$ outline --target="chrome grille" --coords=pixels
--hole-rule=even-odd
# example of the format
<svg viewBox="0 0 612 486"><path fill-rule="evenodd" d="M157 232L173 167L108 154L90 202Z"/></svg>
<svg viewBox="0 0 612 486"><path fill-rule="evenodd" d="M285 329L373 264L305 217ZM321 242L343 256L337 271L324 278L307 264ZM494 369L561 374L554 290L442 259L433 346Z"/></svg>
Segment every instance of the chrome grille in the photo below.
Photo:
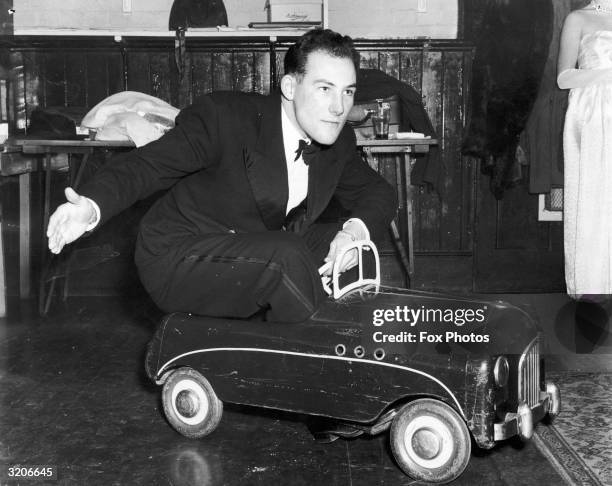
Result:
<svg viewBox="0 0 612 486"><path fill-rule="evenodd" d="M519 402L523 401L532 406L539 402L540 386L540 360L539 339L537 336L525 349L519 361L518 380Z"/></svg>

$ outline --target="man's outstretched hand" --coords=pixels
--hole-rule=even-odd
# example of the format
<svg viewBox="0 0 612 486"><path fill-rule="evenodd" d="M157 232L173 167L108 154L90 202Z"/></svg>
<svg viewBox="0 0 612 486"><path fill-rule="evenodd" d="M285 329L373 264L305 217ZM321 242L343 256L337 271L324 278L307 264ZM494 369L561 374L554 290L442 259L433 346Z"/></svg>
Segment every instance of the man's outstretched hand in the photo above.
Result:
<svg viewBox="0 0 612 486"><path fill-rule="evenodd" d="M72 188L68 187L64 190L67 202L59 206L50 218L47 230L48 244L49 250L53 253L58 254L66 244L73 242L85 233L90 225L96 220L97 214L90 200L78 194Z"/></svg>

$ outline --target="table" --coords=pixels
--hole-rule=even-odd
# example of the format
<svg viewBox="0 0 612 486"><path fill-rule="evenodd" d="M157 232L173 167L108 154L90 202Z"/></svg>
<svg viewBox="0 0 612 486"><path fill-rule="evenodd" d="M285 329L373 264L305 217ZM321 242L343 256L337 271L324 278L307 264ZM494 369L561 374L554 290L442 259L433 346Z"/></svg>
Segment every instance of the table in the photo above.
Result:
<svg viewBox="0 0 612 486"><path fill-rule="evenodd" d="M20 296L27 297L30 293L29 269L30 265L30 247L29 234L30 230L29 173L39 170L44 171L43 217L42 248L46 248L46 230L50 214L51 182L51 171L65 167L54 167L52 161L52 155L68 154L68 167L70 171L70 183L72 187L77 188L90 155L97 151L103 151L107 157L115 150L130 149L135 145L130 141L103 141L82 139L78 140L35 139L25 138L11 138L5 142L4 147L5 153L11 155L1 159L0 171L1 175L19 175L20 181ZM46 275L49 270L49 260L47 252L43 251L41 264L42 272L39 284L39 312L43 315L47 313L55 284L55 279L51 279L51 287L47 293L45 289ZM12 155L16 153L20 155L42 155L41 160L37 162ZM78 170L75 171L74 162L72 155L82 155Z"/></svg>
<svg viewBox="0 0 612 486"><path fill-rule="evenodd" d="M5 144L5 152L16 152L20 154L43 155L41 162L33 164L32 160L7 157L0 160L0 174L20 174L20 294L24 297L29 295L30 244L29 239L30 224L29 219L29 172L45 170L45 180L43 203L43 228L46 229L50 213L51 171L55 169L52 163L52 156L58 154L69 154L68 164L72 175L74 167L70 155L79 154L83 157L75 178L71 177L71 184L76 187L80 181L81 175L89 157L97 150L102 150L108 155L116 150L127 149L134 147L133 143L128 141L57 140L16 138L8 140ZM406 197L408 242L408 254L403 244L395 221L390 226L407 278L408 286L414 273L413 216L412 201L412 187L410 183L410 176L415 154L428 153L430 146L438 144L437 139L411 138L407 139L377 140L373 139L358 139L357 144L372 167L377 167L374 158L377 154L390 154L403 155L403 161L406 165ZM43 273L39 286L39 311L44 315L48 309L53 288L49 292L45 291L45 274ZM43 270L48 262L48 253L43 252ZM43 229L42 236L42 247L46 248L46 237ZM401 173L399 166L402 162L398 156L398 182ZM52 280L52 287L56 280Z"/></svg>
<svg viewBox="0 0 612 486"><path fill-rule="evenodd" d="M403 155L403 162L406 166L406 202L408 247L408 255L401 239L396 222L392 221L391 230L406 276L408 288L410 287L414 272L414 236L413 217L411 173L415 160L415 154L423 154L429 152L430 146L439 144L437 139L427 138L404 138L400 139L357 139L357 145L363 152L369 165L376 170L377 166L373 158L377 154ZM402 161L399 156L396 163L398 187L402 182L400 178L401 174L400 167Z"/></svg>
<svg viewBox="0 0 612 486"><path fill-rule="evenodd" d="M90 155L96 150L105 150L108 155L109 149L118 148L130 148L135 146L131 141L107 141L89 140L85 139L81 140L55 140L33 139L20 139L18 138L11 141L11 145L21 148L22 154L42 154L44 157L42 168L45 172L45 180L44 211L43 224L46 229L50 210L50 176L52 168L51 161L52 154L59 154L64 153L69 155L78 154L83 154L80 166L74 179L71 178L70 182L73 187L77 187L80 181L81 176Z"/></svg>

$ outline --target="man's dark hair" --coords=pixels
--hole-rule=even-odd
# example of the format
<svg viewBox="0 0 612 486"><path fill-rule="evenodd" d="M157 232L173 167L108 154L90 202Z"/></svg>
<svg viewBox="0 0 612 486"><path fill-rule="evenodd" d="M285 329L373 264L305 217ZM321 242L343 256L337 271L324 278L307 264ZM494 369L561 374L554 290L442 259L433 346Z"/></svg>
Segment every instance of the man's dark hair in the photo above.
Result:
<svg viewBox="0 0 612 486"><path fill-rule="evenodd" d="M350 59L354 64L356 72L358 71L360 57L353 44L351 37L342 35L329 29L324 29L318 28L309 31L297 40L296 43L289 48L284 59L284 74L291 74L304 75L308 56L313 52L320 51L328 54L334 57Z"/></svg>

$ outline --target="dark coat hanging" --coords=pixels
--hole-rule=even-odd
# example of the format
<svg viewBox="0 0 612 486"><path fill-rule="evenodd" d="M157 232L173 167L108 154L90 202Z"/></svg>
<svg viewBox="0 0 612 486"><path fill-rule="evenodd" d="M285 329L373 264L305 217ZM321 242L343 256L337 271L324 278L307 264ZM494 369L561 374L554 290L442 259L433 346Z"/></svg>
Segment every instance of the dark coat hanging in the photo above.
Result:
<svg viewBox="0 0 612 486"><path fill-rule="evenodd" d="M465 0L465 38L474 42L476 49L472 72L471 110L468 117L469 121L462 147L462 154L479 158L482 162L482 171L491 176L491 190L499 200L505 190L522 177L516 151L520 135L524 128L537 95L548 53L552 33L553 9L551 0Z"/></svg>

